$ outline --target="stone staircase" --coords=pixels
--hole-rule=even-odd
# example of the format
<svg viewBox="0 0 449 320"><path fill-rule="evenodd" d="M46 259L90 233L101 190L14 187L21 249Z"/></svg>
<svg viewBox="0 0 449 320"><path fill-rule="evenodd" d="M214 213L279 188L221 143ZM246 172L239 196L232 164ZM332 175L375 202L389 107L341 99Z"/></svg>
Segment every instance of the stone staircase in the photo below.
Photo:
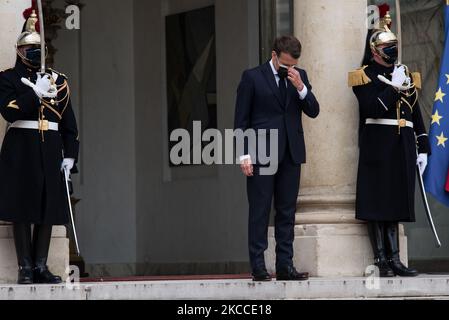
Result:
<svg viewBox="0 0 449 320"><path fill-rule="evenodd" d="M237 300L316 299L449 299L449 275L422 275L416 278L371 279L363 278L314 278L304 282L282 282L274 281L267 283L256 283L245 279L223 280L194 280L115 282L81 283L78 288L72 288L64 284L55 286L49 285L24 286L12 285L0 285L0 300L7 300L192 300Z"/></svg>

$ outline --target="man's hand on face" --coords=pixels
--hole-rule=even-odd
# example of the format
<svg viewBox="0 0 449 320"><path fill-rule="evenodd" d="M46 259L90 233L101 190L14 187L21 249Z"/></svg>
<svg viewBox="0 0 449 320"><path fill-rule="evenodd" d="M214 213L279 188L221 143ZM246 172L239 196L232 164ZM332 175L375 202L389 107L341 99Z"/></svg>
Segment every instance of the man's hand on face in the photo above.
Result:
<svg viewBox="0 0 449 320"><path fill-rule="evenodd" d="M288 71L288 78L298 91L302 91L304 88L304 83L301 77L299 72L293 67L290 67Z"/></svg>
<svg viewBox="0 0 449 320"><path fill-rule="evenodd" d="M241 169L244 175L248 177L252 177L254 174L254 170L251 159L246 159L241 162Z"/></svg>

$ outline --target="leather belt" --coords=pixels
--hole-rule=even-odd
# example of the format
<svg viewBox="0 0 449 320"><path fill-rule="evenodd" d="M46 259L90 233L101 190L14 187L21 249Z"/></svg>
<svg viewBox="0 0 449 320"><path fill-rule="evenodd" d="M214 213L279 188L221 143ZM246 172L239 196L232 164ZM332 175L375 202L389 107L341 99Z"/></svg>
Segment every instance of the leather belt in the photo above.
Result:
<svg viewBox="0 0 449 320"><path fill-rule="evenodd" d="M370 118L366 119L366 124L388 125L393 126L398 126L402 128L407 127L412 128L413 130L414 126L413 122L407 121L404 119L397 120L393 119L373 119Z"/></svg>
<svg viewBox="0 0 449 320"><path fill-rule="evenodd" d="M33 129L35 130L44 131L58 131L59 127L58 123L53 122L49 122L48 120L33 121L19 120L11 124L9 128Z"/></svg>

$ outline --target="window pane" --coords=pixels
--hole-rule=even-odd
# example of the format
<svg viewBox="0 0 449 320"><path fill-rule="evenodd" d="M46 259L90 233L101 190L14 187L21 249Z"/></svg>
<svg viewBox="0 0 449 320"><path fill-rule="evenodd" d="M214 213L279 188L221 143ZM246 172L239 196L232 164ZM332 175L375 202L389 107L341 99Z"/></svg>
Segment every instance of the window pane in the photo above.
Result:
<svg viewBox="0 0 449 320"><path fill-rule="evenodd" d="M261 63L265 62L271 57L272 45L275 37L283 35L291 35L294 33L293 28L293 0L260 0L260 51Z"/></svg>
<svg viewBox="0 0 449 320"><path fill-rule="evenodd" d="M195 122L200 122L202 131L218 127L217 126L216 81L215 6L204 8L172 15L166 17L166 45L167 77L168 127L168 137L175 129L184 129L188 131L191 138ZM169 150L178 143L169 141ZM193 141L191 141L190 150L193 150ZM192 158L193 152L189 154Z"/></svg>

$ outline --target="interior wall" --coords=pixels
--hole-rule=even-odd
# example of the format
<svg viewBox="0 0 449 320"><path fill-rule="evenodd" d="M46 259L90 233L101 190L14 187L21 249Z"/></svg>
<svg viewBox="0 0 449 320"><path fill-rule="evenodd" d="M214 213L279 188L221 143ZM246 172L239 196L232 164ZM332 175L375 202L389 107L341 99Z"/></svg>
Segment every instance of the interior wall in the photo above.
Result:
<svg viewBox="0 0 449 320"><path fill-rule="evenodd" d="M258 16L257 1L194 0L188 1L170 0L150 1L136 0L134 9L135 47L136 144L137 196L137 256L140 274L171 273L234 272L247 268L247 220L246 183L237 166L186 167L170 169L168 163L165 82L165 16L187 10L204 7L215 3L216 9L217 76L218 129L233 128L234 107L236 90L242 71L258 63Z"/></svg>

